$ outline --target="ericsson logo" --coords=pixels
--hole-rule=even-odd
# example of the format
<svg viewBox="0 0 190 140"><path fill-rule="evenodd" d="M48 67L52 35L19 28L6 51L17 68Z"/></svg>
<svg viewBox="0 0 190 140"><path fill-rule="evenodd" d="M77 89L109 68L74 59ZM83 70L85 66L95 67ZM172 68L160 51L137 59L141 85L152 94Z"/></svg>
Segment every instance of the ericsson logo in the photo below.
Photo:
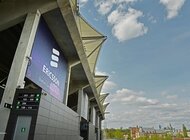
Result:
<svg viewBox="0 0 190 140"><path fill-rule="evenodd" d="M50 66L57 68L58 67L59 55L60 55L59 51L53 48L52 51L51 59L50 64Z"/></svg>

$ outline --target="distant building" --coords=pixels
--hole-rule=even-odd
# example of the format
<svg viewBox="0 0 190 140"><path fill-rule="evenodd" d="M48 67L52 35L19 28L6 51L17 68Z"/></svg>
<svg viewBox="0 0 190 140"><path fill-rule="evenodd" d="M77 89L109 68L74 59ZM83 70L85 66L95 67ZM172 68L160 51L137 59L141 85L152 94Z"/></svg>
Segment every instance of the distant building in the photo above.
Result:
<svg viewBox="0 0 190 140"><path fill-rule="evenodd" d="M152 134L156 133L156 131L153 127L151 128L146 128L140 127L140 131L139 129L141 135Z"/></svg>
<svg viewBox="0 0 190 140"><path fill-rule="evenodd" d="M156 130L153 128L142 128L142 127L138 130L141 130L139 132L140 136L144 136L153 137L151 136L156 134Z"/></svg>
<svg viewBox="0 0 190 140"><path fill-rule="evenodd" d="M161 137L162 136L166 134L167 133L163 130L159 129L158 130L153 128L154 127L150 128L142 128L141 126L140 131L140 136L145 136L152 137L153 135L157 135Z"/></svg>
<svg viewBox="0 0 190 140"><path fill-rule="evenodd" d="M187 136L190 137L190 129L187 133Z"/></svg>
<svg viewBox="0 0 190 140"><path fill-rule="evenodd" d="M130 127L129 130L130 128L131 139L134 140L135 140L140 137L145 137L143 136L147 137L152 138L150 137L157 135L155 136L163 137L167 134L171 135L172 137L173 135L173 140L190 140L190 131L187 131L187 136L189 137L183 138L177 138L177 134L178 136L179 134L183 136L183 132L182 130L178 130L174 128L170 127L164 127L163 129L159 128L161 129L156 129L153 127L148 128L142 127L136 126L138 127Z"/></svg>
<svg viewBox="0 0 190 140"><path fill-rule="evenodd" d="M154 129L154 127L149 128L137 127L139 126L135 127L130 127L131 138L134 140L140 137L146 136L151 137L154 135L157 135L161 137L162 136L166 134L167 132L165 130L159 129L160 130Z"/></svg>
<svg viewBox="0 0 190 140"><path fill-rule="evenodd" d="M139 127L138 126L136 127L130 127L131 140L132 139L134 140L140 137L139 131Z"/></svg>

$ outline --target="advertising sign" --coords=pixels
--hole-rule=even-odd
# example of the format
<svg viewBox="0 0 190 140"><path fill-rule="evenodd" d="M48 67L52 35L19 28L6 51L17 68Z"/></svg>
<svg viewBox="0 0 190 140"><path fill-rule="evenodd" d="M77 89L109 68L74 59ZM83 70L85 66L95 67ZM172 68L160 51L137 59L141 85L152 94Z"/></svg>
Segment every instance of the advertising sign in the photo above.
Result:
<svg viewBox="0 0 190 140"><path fill-rule="evenodd" d="M64 96L63 97L64 91L66 78L67 70L67 64L65 59L57 43L43 19L42 18L38 26L37 32L35 38L31 55L32 58L27 70L26 77L28 78L39 86L44 90L55 97L61 101L62 101Z"/></svg>

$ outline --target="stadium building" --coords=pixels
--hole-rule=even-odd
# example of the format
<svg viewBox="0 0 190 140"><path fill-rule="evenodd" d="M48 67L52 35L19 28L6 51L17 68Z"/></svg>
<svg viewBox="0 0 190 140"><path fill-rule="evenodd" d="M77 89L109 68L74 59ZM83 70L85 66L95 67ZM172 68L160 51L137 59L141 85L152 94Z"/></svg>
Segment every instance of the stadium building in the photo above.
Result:
<svg viewBox="0 0 190 140"><path fill-rule="evenodd" d="M95 69L98 56L103 43L107 38L90 25L80 14L76 0L0 0L0 140L102 140L101 127L101 121L105 119L105 110L108 104L104 104L105 99L109 94L100 94L103 85L108 76L95 75Z"/></svg>

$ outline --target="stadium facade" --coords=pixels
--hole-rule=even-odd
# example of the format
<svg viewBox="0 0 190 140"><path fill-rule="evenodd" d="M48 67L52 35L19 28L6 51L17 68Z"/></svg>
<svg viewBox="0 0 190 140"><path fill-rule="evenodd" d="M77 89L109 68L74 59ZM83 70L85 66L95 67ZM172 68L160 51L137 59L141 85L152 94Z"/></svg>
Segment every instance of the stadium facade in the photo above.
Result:
<svg viewBox="0 0 190 140"><path fill-rule="evenodd" d="M98 56L103 43L107 38L90 25L80 14L76 0L1 0L0 3L0 104L0 140L102 140L101 127L101 123L105 118L105 110L107 106L104 102L108 94L100 94L103 85L108 76L95 75L95 69Z"/></svg>

